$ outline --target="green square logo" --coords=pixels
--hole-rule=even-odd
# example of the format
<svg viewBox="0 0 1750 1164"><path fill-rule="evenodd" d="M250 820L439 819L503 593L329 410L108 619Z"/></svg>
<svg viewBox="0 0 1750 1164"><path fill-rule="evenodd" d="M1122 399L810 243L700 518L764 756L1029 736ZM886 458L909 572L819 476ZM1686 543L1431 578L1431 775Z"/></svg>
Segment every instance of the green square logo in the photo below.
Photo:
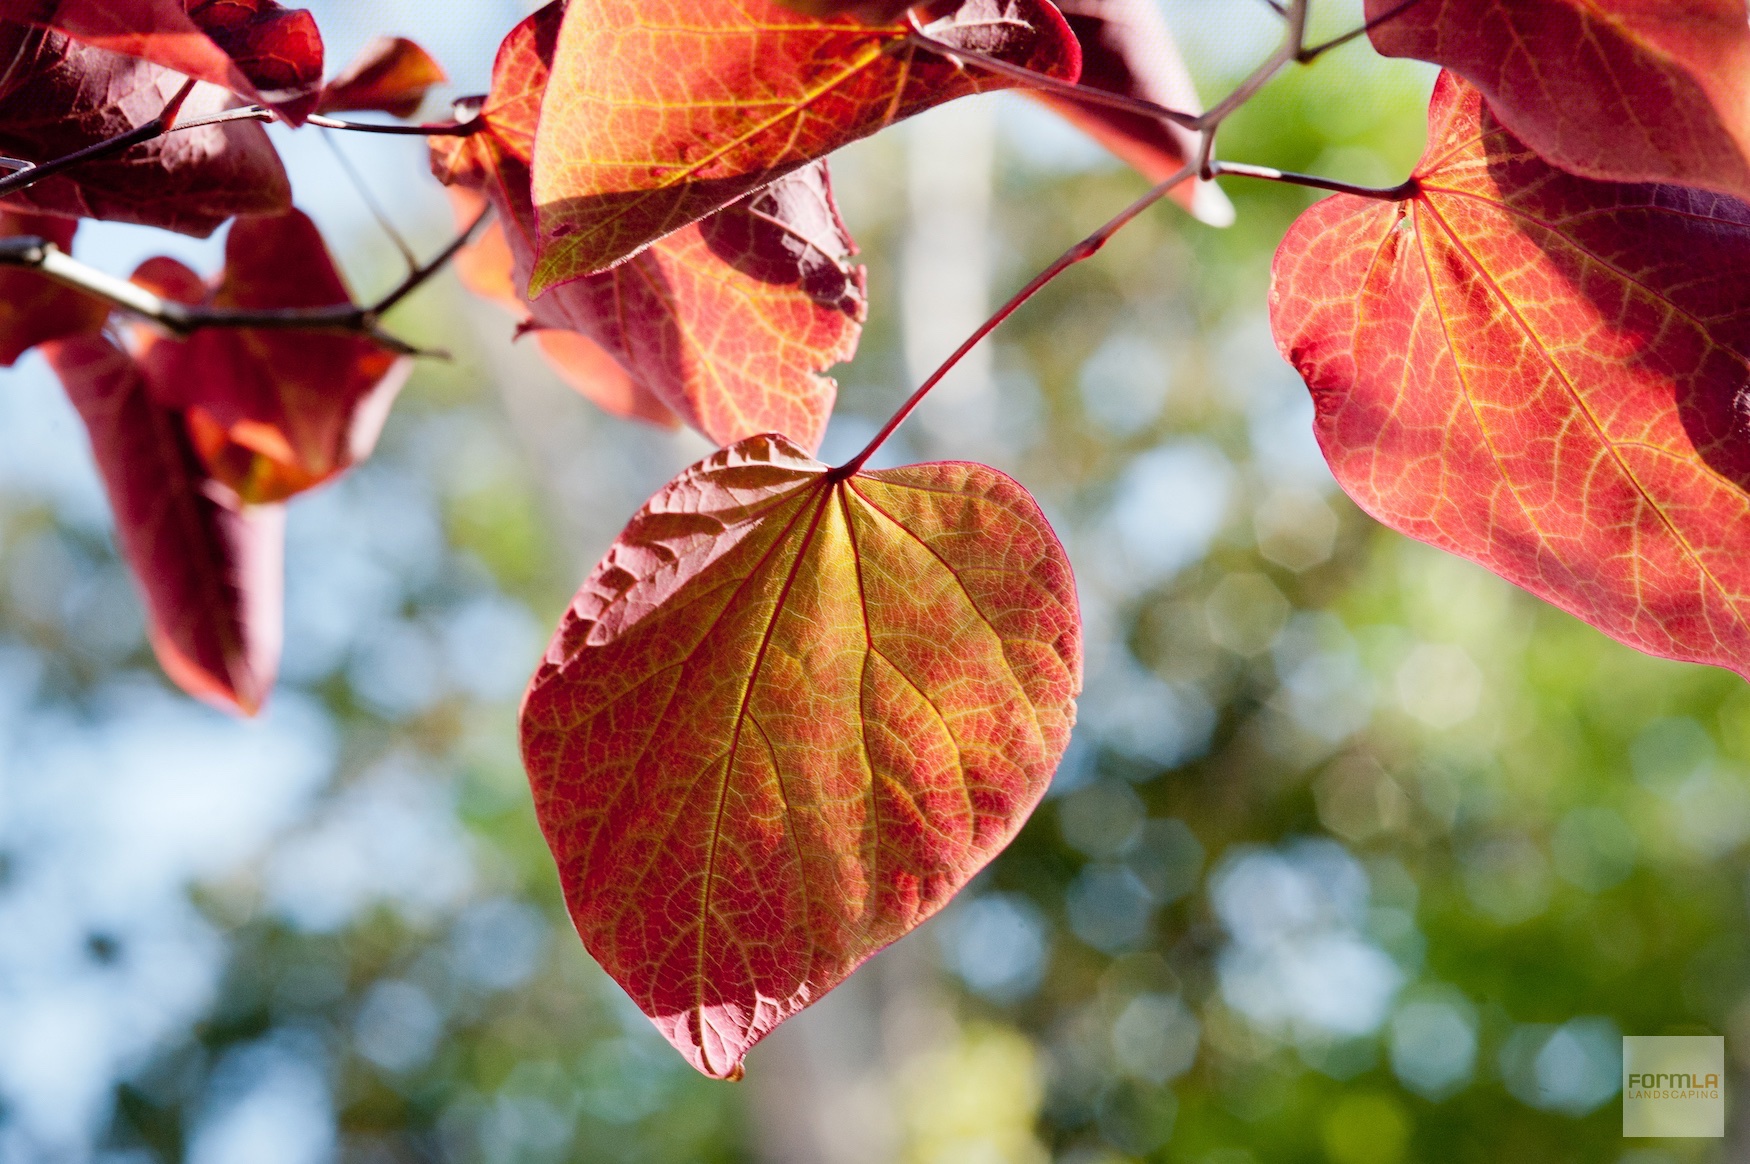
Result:
<svg viewBox="0 0 1750 1164"><path fill-rule="evenodd" d="M1720 1036L1625 1036L1623 1040L1623 1136L1628 1137L1724 1137L1724 1039Z"/></svg>

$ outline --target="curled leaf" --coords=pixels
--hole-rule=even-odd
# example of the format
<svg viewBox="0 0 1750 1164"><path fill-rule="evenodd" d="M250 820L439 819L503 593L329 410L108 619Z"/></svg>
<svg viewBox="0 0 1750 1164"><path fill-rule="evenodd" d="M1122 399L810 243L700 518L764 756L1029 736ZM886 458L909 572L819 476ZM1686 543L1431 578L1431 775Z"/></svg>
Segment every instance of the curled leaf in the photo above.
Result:
<svg viewBox="0 0 1750 1164"><path fill-rule="evenodd" d="M345 69L328 83L317 105L318 113L373 110L404 119L416 113L431 88L446 81L446 74L439 64L417 43L402 37L381 37L374 41Z"/></svg>
<svg viewBox="0 0 1750 1164"><path fill-rule="evenodd" d="M281 643L284 517L281 506L245 507L228 490L205 477L177 415L154 402L133 360L105 337L92 335L52 342L44 350L86 426L114 513L118 542L144 597L152 645L166 673L188 693L222 708L254 715L266 698L275 678Z"/></svg>
<svg viewBox="0 0 1750 1164"><path fill-rule="evenodd" d="M145 334L139 349L139 361L158 403L185 412L197 447L210 473L251 503L277 501L317 485L369 455L412 363L368 338L349 334L230 327L202 329L185 341ZM224 309L271 310L348 304L351 298L315 226L299 211L280 216L240 218L227 236L225 271L211 287L172 259L152 259L135 277L167 297Z"/></svg>
<svg viewBox="0 0 1750 1164"><path fill-rule="evenodd" d="M223 87L251 102L266 104L297 125L313 106L322 75L323 45L313 19L306 10L288 10L271 0L0 0L0 20L52 29L99 49L148 61L189 77Z"/></svg>
<svg viewBox="0 0 1750 1164"><path fill-rule="evenodd" d="M810 449L819 446L837 389L824 370L853 354L865 312L864 275L832 198L824 162L807 167L658 242L623 265L550 291L525 308L534 328L577 333L612 355L623 372L587 394L612 412L649 419L679 416L722 445L768 430L784 433ZM484 128L468 138L433 138L433 169L447 184L482 191L494 204L512 262L514 287L524 303L538 236L527 169L564 6L552 3L507 36L495 67L493 89L479 113ZM476 245L481 254L499 243L491 238Z"/></svg>
<svg viewBox="0 0 1750 1164"><path fill-rule="evenodd" d="M280 212L290 206L290 184L281 162L261 125L239 122L180 130L111 157L86 162L68 173L52 176L7 199L9 205L73 217L87 217L154 226L203 237L235 214ZM0 74L0 153L40 162L54 159L154 122L185 81L166 67L72 41L60 33L0 21L0 59L14 65ZM184 119L218 112L232 102L226 91L198 85L181 108Z"/></svg>
<svg viewBox="0 0 1750 1164"><path fill-rule="evenodd" d="M636 0L572 0L558 35L550 94L542 106L534 153L533 196L539 217L539 257L531 278L531 295L612 266L652 243L858 138L949 99L1012 85L1012 81L968 68L908 43L909 24L869 26L849 15L809 19L771 0L673 0L656 6ZM1075 38L1050 0L948 0L921 10L931 37L1073 82L1082 66Z"/></svg>
<svg viewBox="0 0 1750 1164"><path fill-rule="evenodd" d="M1478 90L1447 72L1434 89L1428 150L1415 173L1416 195L1400 205L1341 195L1316 204L1294 226L1277 254L1271 308L1278 344L1313 392L1317 436L1337 479L1360 506L1394 529L1471 559L1634 647L1659 655L1750 671L1750 436L1744 402L1750 379L1750 312L1744 308L1743 272L1750 267L1750 204L1686 187L1595 182L1553 168L1497 121Z"/></svg>
<svg viewBox="0 0 1750 1164"><path fill-rule="evenodd" d="M572 917L585 944L689 1062L709 1076L738 1077L745 1052L786 1017L817 1000L875 952L927 919L1010 841L1039 800L1068 740L1081 676L1080 629L1071 568L1034 501L1008 477L978 464L926 464L841 478L778 436L745 440L682 472L636 515L578 593L524 699L521 741L543 829L556 858Z"/></svg>
<svg viewBox="0 0 1750 1164"><path fill-rule="evenodd" d="M1481 90L1504 125L1547 160L1574 173L1605 180L1677 182L1750 197L1750 21L1743 0L1467 0L1367 0L1372 42L1381 54L1422 58L1453 69Z"/></svg>
<svg viewBox="0 0 1750 1164"><path fill-rule="evenodd" d="M26 269L0 269L0 365L11 366L25 351L47 341L99 330L109 316L109 304L85 293L70 289ZM0 237L38 236L64 250L70 250L78 222L64 218L21 214L0 208Z"/></svg>
<svg viewBox="0 0 1750 1164"><path fill-rule="evenodd" d="M1082 48L1081 85L1147 101L1181 112L1196 114L1203 109L1193 82L1155 0L1063 0L1058 4ZM1196 156L1197 135L1177 124L1141 114L1079 102L1038 90L1028 94L1080 127L1154 184L1168 179ZM1220 227L1233 223L1233 207L1215 183L1198 181L1179 185L1171 195L1201 220Z"/></svg>

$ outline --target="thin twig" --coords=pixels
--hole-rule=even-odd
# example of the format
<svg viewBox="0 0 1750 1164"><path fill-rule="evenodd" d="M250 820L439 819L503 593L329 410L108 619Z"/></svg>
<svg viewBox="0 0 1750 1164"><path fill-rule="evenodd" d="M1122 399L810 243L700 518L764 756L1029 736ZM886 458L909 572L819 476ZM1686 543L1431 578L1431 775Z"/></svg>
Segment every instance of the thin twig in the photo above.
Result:
<svg viewBox="0 0 1750 1164"><path fill-rule="evenodd" d="M420 265L417 257L373 194L363 177L330 131L323 129L321 136L362 201L381 229L401 255L409 271L416 271Z"/></svg>
<svg viewBox="0 0 1750 1164"><path fill-rule="evenodd" d="M1068 268L1095 255L1112 236L1179 185L1196 176L1196 167L1188 165L1149 191L1091 234L1068 249L1017 292L948 357L900 407L864 448L848 462L829 471L828 477L836 481L853 476L908 417L930 392L960 361L969 351L1035 294Z"/></svg>
<svg viewBox="0 0 1750 1164"><path fill-rule="evenodd" d="M1414 197L1420 190L1418 181L1412 177L1394 187L1370 187L1317 176L1279 170L1275 168L1238 163L1215 161L1210 164L1211 177L1228 176L1245 177L1296 185L1377 200L1399 202Z"/></svg>
<svg viewBox="0 0 1750 1164"><path fill-rule="evenodd" d="M482 129L484 123L479 119L410 125L347 121L320 115L311 115L306 118L306 123L328 129L391 135L428 136L470 136Z"/></svg>
<svg viewBox="0 0 1750 1164"><path fill-rule="evenodd" d="M156 118L122 134L93 144L56 159L16 170L0 179L0 197L13 194L73 166L126 150L136 145L156 139L173 128L182 105L196 83L191 78L170 99Z"/></svg>
<svg viewBox="0 0 1750 1164"><path fill-rule="evenodd" d="M957 48L913 30L904 41L951 60L976 65L988 71L1017 80L1029 88L1061 97L1081 104L1102 106L1171 122L1190 129L1198 128L1199 115L1171 109L1150 101L1076 83L1067 82L985 53Z"/></svg>
<svg viewBox="0 0 1750 1164"><path fill-rule="evenodd" d="M1421 0L1401 0L1398 4L1346 33L1316 45L1302 48L1295 56L1298 63L1309 63L1324 53L1348 43L1396 17L1417 4Z"/></svg>
<svg viewBox="0 0 1750 1164"><path fill-rule="evenodd" d="M0 266L31 269L57 282L105 300L117 308L147 319L177 336L187 336L201 329L218 327L353 334L365 336L402 355L441 355L420 349L381 330L380 318L430 279L472 238L490 211L484 211L434 258L414 270L388 293L368 307L347 303L316 307L268 309L225 309L186 304L157 295L138 284L93 268L39 237L21 236L0 239Z"/></svg>

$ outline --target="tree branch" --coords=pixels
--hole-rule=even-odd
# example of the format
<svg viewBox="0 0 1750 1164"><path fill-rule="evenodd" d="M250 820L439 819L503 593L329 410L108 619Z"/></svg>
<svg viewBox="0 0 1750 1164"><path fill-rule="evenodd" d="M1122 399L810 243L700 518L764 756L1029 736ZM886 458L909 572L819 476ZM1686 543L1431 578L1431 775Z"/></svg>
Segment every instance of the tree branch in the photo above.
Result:
<svg viewBox="0 0 1750 1164"><path fill-rule="evenodd" d="M1180 184L1197 176L1197 167L1188 165L1143 195L1098 229L1068 249L1018 291L949 356L900 407L864 448L848 462L829 471L829 479L840 481L854 475L908 417L929 393L968 352L1034 295L1070 267L1097 254L1111 237Z"/></svg>
<svg viewBox="0 0 1750 1164"><path fill-rule="evenodd" d="M485 210L434 258L413 271L386 295L367 307L349 303L317 307L249 310L204 307L166 299L134 283L88 266L42 238L22 236L0 239L0 266L32 270L61 284L105 300L113 306L150 321L182 338L202 329L218 327L363 335L403 355L432 355L381 330L380 318L430 279L468 243L491 211Z"/></svg>
<svg viewBox="0 0 1750 1164"><path fill-rule="evenodd" d="M26 164L0 179L0 197L16 193L72 166L123 151L162 136L176 126L176 117L196 82L192 79L187 81L167 103L156 118L131 130L52 160L38 164ZM198 124L209 123L207 118Z"/></svg>

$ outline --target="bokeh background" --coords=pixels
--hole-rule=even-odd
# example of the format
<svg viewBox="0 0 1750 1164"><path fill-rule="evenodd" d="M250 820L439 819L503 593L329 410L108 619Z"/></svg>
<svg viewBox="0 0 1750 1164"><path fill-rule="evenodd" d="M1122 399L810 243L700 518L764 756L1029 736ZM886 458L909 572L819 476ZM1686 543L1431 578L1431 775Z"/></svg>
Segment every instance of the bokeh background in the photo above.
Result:
<svg viewBox="0 0 1750 1164"><path fill-rule="evenodd" d="M1072 550L1088 628L1089 683L1070 757L1021 838L945 912L755 1050L740 1086L697 1078L588 958L569 929L517 760L513 721L522 684L569 594L637 504L706 445L606 418L559 384L498 314L443 278L396 312L396 331L455 354L420 366L370 464L291 507L286 678L265 717L240 724L180 698L154 668L77 421L38 359L0 376L0 1161L231 1164L628 1161L799 1164L1213 1164L1727 1160L1745 1149L1741 1117L1721 1142L1620 1139L1620 1034L1725 1033L1730 1054L1750 1052L1750 691L1730 674L1639 657L1465 563L1379 530L1337 492L1312 443L1305 390L1273 351L1264 310L1270 254L1307 192L1229 182L1238 222L1216 231L1162 206L1038 297L964 365L889 448L889 460L971 456L1007 469L1035 491ZM1002 295L1142 190L1142 181L1045 113L1007 95L948 106L834 157L840 200L869 264L873 312L829 438L827 459L848 454ZM1400 180L1420 153L1430 69L1378 59L1360 42L1277 81L1222 134L1224 156L1381 184ZM419 141L279 132L298 189L362 294L394 282L399 260L333 153L338 147L418 248L440 246L451 226ZM529 6L313 0L337 63L379 31L416 35L452 70L451 95L483 89L496 41ZM1170 0L1165 9L1207 96L1242 74L1278 33L1263 0ZM117 273L160 251L212 270L220 245L92 224L78 251ZM1352 26L1358 3L1315 0L1321 32Z"/></svg>

